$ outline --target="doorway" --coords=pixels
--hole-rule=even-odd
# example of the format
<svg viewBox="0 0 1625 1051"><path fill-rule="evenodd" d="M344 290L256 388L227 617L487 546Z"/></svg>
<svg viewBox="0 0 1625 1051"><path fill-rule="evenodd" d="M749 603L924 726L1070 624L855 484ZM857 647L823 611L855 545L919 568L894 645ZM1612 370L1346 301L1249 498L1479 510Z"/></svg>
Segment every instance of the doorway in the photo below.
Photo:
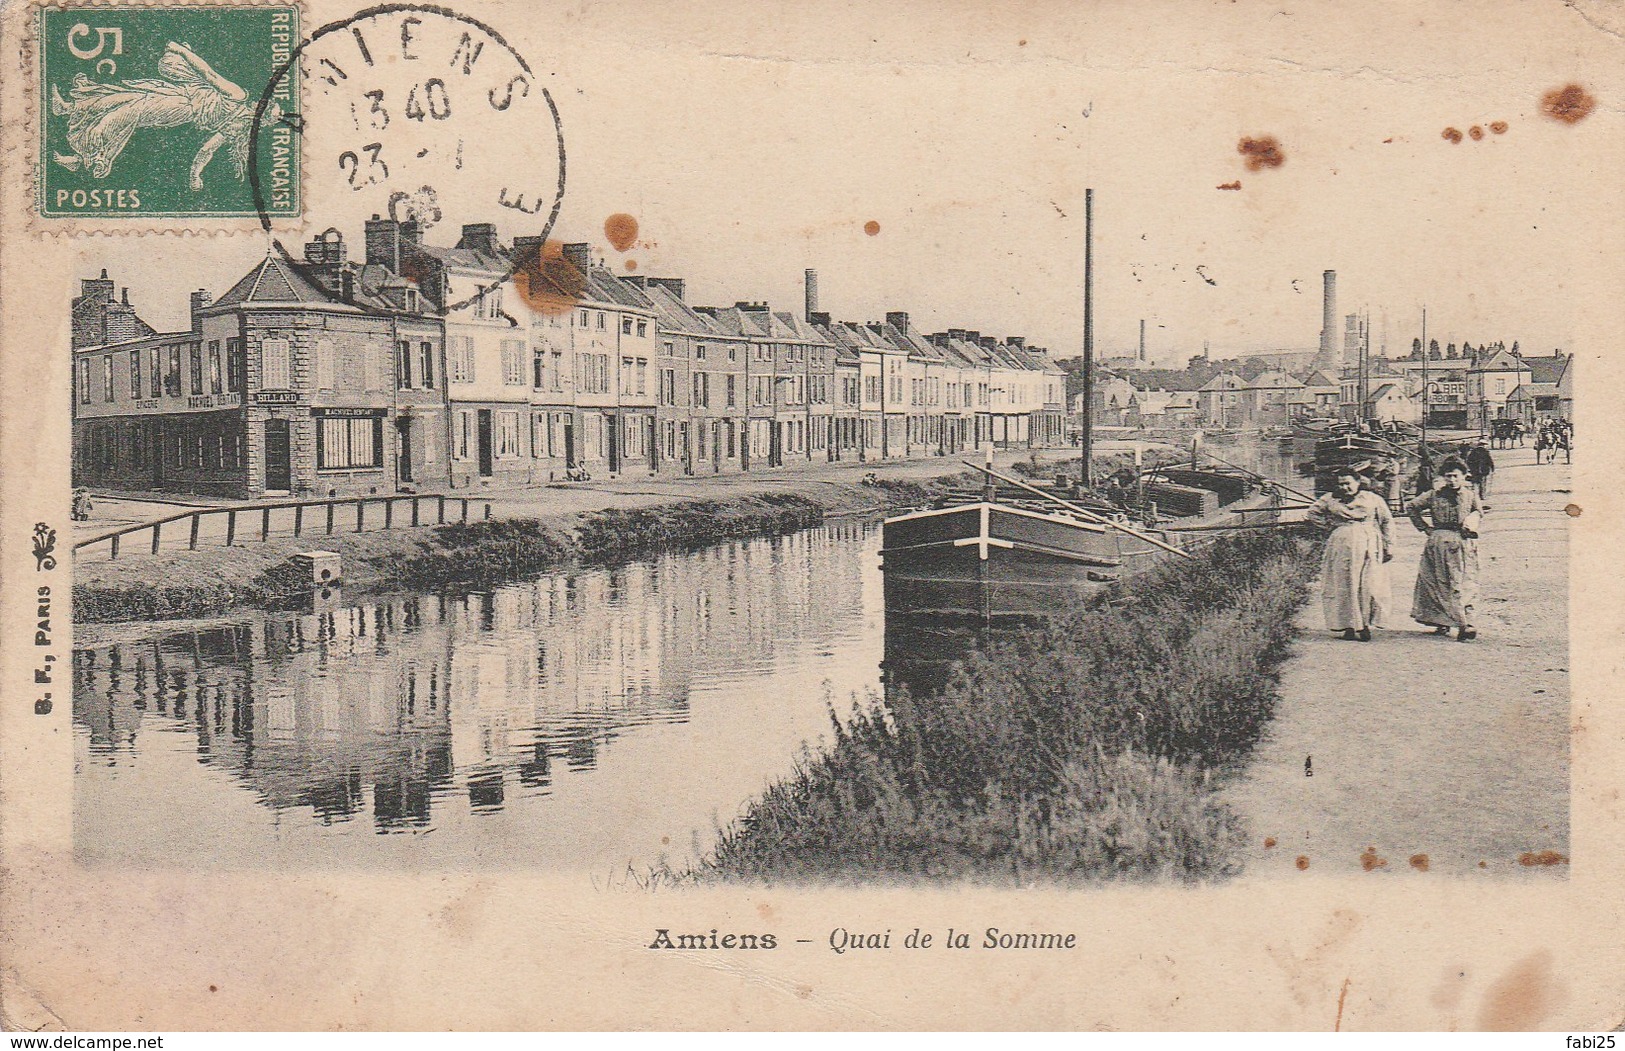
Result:
<svg viewBox="0 0 1625 1051"><path fill-rule="evenodd" d="M267 419L264 425L265 490L286 492L291 491L291 446L289 421L280 419Z"/></svg>
<svg viewBox="0 0 1625 1051"><path fill-rule="evenodd" d="M477 423L478 467L480 476L488 478L494 474L493 436L493 412L489 409L478 409L477 414Z"/></svg>
<svg viewBox="0 0 1625 1051"><path fill-rule="evenodd" d="M400 417L396 422L398 436L397 451L397 478L399 483L410 483L414 481L412 462L412 446L411 421Z"/></svg>

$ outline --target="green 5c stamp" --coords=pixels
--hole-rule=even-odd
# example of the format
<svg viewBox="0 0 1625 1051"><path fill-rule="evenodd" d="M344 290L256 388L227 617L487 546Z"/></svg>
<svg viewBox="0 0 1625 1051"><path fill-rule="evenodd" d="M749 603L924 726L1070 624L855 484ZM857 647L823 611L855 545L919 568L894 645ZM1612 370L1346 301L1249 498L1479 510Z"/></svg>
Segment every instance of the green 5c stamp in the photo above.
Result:
<svg viewBox="0 0 1625 1051"><path fill-rule="evenodd" d="M297 121L296 77L282 77L262 114L260 135L252 135L256 109L275 71L289 60L299 42L298 10L291 6L188 6L182 7L96 6L41 9L40 16L40 154L38 160L39 209L42 216L83 218L244 217L259 215L249 177L252 169L262 188L266 216L297 216L300 212L300 150L293 126Z"/></svg>

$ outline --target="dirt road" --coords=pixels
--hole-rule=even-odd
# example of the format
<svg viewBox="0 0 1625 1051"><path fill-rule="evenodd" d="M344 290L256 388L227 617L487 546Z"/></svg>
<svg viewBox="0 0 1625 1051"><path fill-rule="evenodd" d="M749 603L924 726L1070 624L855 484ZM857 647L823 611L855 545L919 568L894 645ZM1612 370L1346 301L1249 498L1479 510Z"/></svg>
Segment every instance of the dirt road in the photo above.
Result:
<svg viewBox="0 0 1625 1051"><path fill-rule="evenodd" d="M1569 467L1535 464L1530 450L1499 452L1480 551L1482 592L1477 618L1480 639L1464 645L1409 620L1410 598L1424 537L1404 520L1396 521L1396 555L1391 565L1395 613L1373 643L1343 642L1324 629L1317 590L1302 615L1305 632L1283 674L1281 706L1272 729L1243 777L1224 796L1248 821L1252 835L1244 878L1289 878L1362 872L1414 879L1422 872L1477 877L1560 878L1566 873L1569 833L1569 655L1567 633Z"/></svg>

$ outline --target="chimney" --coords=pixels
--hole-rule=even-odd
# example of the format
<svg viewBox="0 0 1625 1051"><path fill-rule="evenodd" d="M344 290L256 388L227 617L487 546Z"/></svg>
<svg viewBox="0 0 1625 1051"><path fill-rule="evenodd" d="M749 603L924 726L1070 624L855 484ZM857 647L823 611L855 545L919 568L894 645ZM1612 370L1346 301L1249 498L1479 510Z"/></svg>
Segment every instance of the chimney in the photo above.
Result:
<svg viewBox="0 0 1625 1051"><path fill-rule="evenodd" d="M808 319L813 325L825 328L831 327L831 314L828 312L816 311L810 311Z"/></svg>
<svg viewBox="0 0 1625 1051"><path fill-rule="evenodd" d="M422 228L420 223L415 219L400 222L400 235L403 243L410 243L415 245L421 243Z"/></svg>
<svg viewBox="0 0 1625 1051"><path fill-rule="evenodd" d="M964 330L962 338L967 342L980 344L982 341L980 332L976 330Z"/></svg>
<svg viewBox="0 0 1625 1051"><path fill-rule="evenodd" d="M753 313L766 313L768 310L767 303L760 301L736 301L735 308L741 311Z"/></svg>
<svg viewBox="0 0 1625 1051"><path fill-rule="evenodd" d="M456 248L476 251L489 256L498 256L496 228L493 223L473 223L462 226L462 235Z"/></svg>
<svg viewBox="0 0 1625 1051"><path fill-rule="evenodd" d="M939 332L927 335L927 340L933 344L939 346L947 346L951 338L950 332Z"/></svg>
<svg viewBox="0 0 1625 1051"><path fill-rule="evenodd" d="M1334 270L1325 270L1323 274L1323 320L1317 364L1341 364L1341 355L1336 353L1336 275Z"/></svg>
<svg viewBox="0 0 1625 1051"><path fill-rule="evenodd" d="M365 262L370 265L380 265L394 273L401 273L401 243L403 236L401 225L392 219L382 219L376 213L365 224Z"/></svg>
<svg viewBox="0 0 1625 1051"><path fill-rule="evenodd" d="M1007 344L1020 349L1025 347L1025 337L1017 336L1008 336L1005 341Z"/></svg>
<svg viewBox="0 0 1625 1051"><path fill-rule="evenodd" d="M534 265L539 264L543 256L543 239L539 236L516 236L512 242L511 254L513 262L523 265Z"/></svg>
<svg viewBox="0 0 1625 1051"><path fill-rule="evenodd" d="M568 243L563 246L563 258L585 276L592 266L591 251L591 243Z"/></svg>
<svg viewBox="0 0 1625 1051"><path fill-rule="evenodd" d="M968 335L967 330L962 329L950 328L947 332L948 338L955 341L965 341Z"/></svg>
<svg viewBox="0 0 1625 1051"><path fill-rule="evenodd" d="M650 283L664 289L679 302L685 302L685 279L664 277L650 277Z"/></svg>
<svg viewBox="0 0 1625 1051"><path fill-rule="evenodd" d="M819 313L818 276L816 269L805 269L804 274L805 318L810 321Z"/></svg>
<svg viewBox="0 0 1625 1051"><path fill-rule="evenodd" d="M347 303L353 303L355 295L354 278L354 272L348 269L342 269L339 273L339 284L340 298Z"/></svg>
<svg viewBox="0 0 1625 1051"><path fill-rule="evenodd" d="M98 279L82 279L82 296L96 298L103 302L110 302L113 297L114 283L108 279L107 269L102 269Z"/></svg>
<svg viewBox="0 0 1625 1051"><path fill-rule="evenodd" d="M641 290L646 288L649 279L642 275L622 275L618 278L623 282L633 286Z"/></svg>
<svg viewBox="0 0 1625 1051"><path fill-rule="evenodd" d="M1136 360L1142 364L1146 362L1146 321L1142 317L1139 324L1139 339L1138 352Z"/></svg>
<svg viewBox="0 0 1625 1051"><path fill-rule="evenodd" d="M201 332L201 321L199 316L200 312L212 302L212 296L208 291L201 289L191 292L189 298L190 306L191 330L195 332Z"/></svg>
<svg viewBox="0 0 1625 1051"><path fill-rule="evenodd" d="M888 311L885 316L887 324L901 331L907 331L909 326L909 313L902 311Z"/></svg>
<svg viewBox="0 0 1625 1051"><path fill-rule="evenodd" d="M996 348L998 344L997 338L992 336L982 336L979 342L985 348L990 350Z"/></svg>

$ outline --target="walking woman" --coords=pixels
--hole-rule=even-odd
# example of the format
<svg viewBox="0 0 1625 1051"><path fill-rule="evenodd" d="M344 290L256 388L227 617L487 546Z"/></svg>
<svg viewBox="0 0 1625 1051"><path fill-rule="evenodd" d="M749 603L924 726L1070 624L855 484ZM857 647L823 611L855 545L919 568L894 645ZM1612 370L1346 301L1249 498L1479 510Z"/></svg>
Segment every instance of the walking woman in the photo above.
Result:
<svg viewBox="0 0 1625 1051"><path fill-rule="evenodd" d="M1323 610L1328 630L1341 632L1345 640L1371 641L1373 627L1381 627L1388 611L1390 591L1386 563L1392 559L1392 516L1385 501L1369 490L1361 489L1361 477L1354 469L1342 469L1334 477L1334 491L1319 498L1306 513L1309 521L1330 532L1324 551L1321 576Z"/></svg>
<svg viewBox="0 0 1625 1051"><path fill-rule="evenodd" d="M1476 543L1482 519L1482 505L1477 492L1467 481L1467 467L1460 459L1450 458L1440 467L1444 486L1411 499L1404 508L1414 526L1428 535L1415 585L1412 618L1433 627L1438 635L1448 635L1455 627L1458 641L1467 642L1478 637L1473 622L1478 586L1478 556Z"/></svg>

